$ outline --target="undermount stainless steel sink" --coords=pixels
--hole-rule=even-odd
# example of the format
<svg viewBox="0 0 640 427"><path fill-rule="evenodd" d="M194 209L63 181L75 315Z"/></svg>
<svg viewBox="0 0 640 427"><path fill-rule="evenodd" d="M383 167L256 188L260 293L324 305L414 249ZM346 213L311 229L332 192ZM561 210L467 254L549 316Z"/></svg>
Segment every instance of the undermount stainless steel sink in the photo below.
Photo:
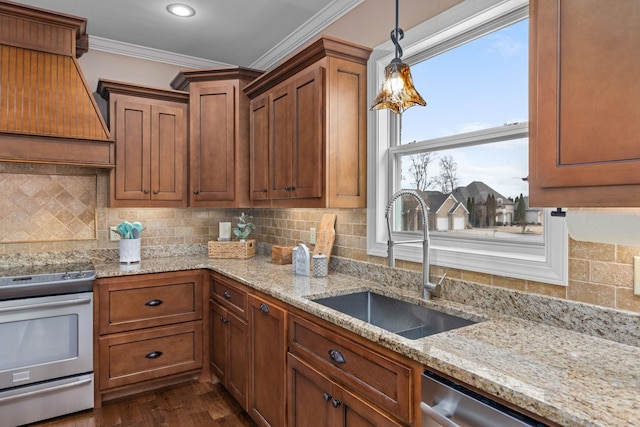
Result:
<svg viewBox="0 0 640 427"><path fill-rule="evenodd" d="M411 339L416 339L477 323L466 319L444 313L405 301L371 292L358 292L350 294L314 299L312 301L402 336Z"/></svg>

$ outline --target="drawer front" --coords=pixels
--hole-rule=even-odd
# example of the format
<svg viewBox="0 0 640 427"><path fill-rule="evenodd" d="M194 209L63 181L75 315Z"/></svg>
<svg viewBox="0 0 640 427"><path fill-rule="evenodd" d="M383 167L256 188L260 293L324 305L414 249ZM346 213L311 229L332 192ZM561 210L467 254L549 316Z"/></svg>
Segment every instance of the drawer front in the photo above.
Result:
<svg viewBox="0 0 640 427"><path fill-rule="evenodd" d="M201 275L174 273L155 278L146 277L139 280L135 279L127 281L118 280L99 284L100 306L99 314L100 334L106 334L129 331L202 319L202 307L203 303Z"/></svg>
<svg viewBox="0 0 640 427"><path fill-rule="evenodd" d="M99 343L101 364L100 371L100 386L102 390L198 369L202 368L202 321L197 321L173 326L163 327L137 332L124 333L101 338Z"/></svg>
<svg viewBox="0 0 640 427"><path fill-rule="evenodd" d="M291 315L289 334L290 351L299 354L313 365L326 370L334 379L374 404L403 420L411 422L412 418L412 372L411 368L378 353L369 348L295 315Z"/></svg>
<svg viewBox="0 0 640 427"><path fill-rule="evenodd" d="M231 279L216 273L211 275L211 288L210 293L212 298L214 299L224 307L235 313L245 321L247 317L247 292L241 284L237 283Z"/></svg>

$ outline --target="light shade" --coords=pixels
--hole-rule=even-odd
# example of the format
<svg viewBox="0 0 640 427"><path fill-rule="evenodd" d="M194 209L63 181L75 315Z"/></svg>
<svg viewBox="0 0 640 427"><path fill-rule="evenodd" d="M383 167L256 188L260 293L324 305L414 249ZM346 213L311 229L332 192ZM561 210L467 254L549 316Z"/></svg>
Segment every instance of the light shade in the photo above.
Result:
<svg viewBox="0 0 640 427"><path fill-rule="evenodd" d="M426 106L426 102L419 94L414 87L409 66L402 62L400 58L396 57L391 62L385 69L385 79L377 96L371 106L371 110L389 109L397 114L401 114L406 109L415 105Z"/></svg>

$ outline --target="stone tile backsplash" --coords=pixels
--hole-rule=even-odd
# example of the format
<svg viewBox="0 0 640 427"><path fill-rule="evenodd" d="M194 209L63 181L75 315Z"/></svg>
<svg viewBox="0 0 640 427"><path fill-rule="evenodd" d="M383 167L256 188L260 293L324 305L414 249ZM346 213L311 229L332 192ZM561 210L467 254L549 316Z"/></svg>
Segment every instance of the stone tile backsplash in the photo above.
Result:
<svg viewBox="0 0 640 427"><path fill-rule="evenodd" d="M140 221L147 227L142 236L143 257L166 252L160 246L194 246L206 252L206 243L218 236L218 222L229 221L243 210L233 209L179 208L136 209L128 208L108 208L108 170L64 166L10 163L0 162L0 174L35 174L57 176L93 176L97 181L96 238L87 240L66 240L47 242L0 243L0 261L19 255L53 252L92 251L107 250L117 254L118 243L109 241L109 228L124 220ZM493 288L513 290L622 310L640 313L640 296L633 296L633 256L640 255L640 236L638 247L569 241L569 286L560 286L539 282L508 278L460 270L446 269L448 280L462 284L487 285ZM247 213L253 215L257 229L252 235L260 244L293 246L301 242L309 242L309 228L318 227L324 212L337 214L336 237L332 254L347 260L363 261L381 266L386 265L386 259L366 255L366 209L243 209ZM417 272L421 271L421 264L397 261L398 267ZM437 278L446 270L433 265L431 272ZM4 225L7 213L2 210L0 220ZM6 187L0 181L0 193L5 194ZM27 201L25 211L30 211L29 204L38 200Z"/></svg>

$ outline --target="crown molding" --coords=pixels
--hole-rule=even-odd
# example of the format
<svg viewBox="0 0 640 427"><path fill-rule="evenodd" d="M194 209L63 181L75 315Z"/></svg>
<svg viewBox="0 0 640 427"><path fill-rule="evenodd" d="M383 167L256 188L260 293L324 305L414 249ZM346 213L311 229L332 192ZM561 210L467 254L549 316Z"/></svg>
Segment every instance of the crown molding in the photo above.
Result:
<svg viewBox="0 0 640 427"><path fill-rule="evenodd" d="M90 49L147 60L180 66L186 68L209 68L214 67L229 66L230 64L189 56L161 50L133 44L113 40L94 36L89 36Z"/></svg>
<svg viewBox="0 0 640 427"><path fill-rule="evenodd" d="M286 57L311 40L320 35L325 28L347 13L365 0L335 0L295 30L283 40L250 65L251 68L266 70L271 69Z"/></svg>

